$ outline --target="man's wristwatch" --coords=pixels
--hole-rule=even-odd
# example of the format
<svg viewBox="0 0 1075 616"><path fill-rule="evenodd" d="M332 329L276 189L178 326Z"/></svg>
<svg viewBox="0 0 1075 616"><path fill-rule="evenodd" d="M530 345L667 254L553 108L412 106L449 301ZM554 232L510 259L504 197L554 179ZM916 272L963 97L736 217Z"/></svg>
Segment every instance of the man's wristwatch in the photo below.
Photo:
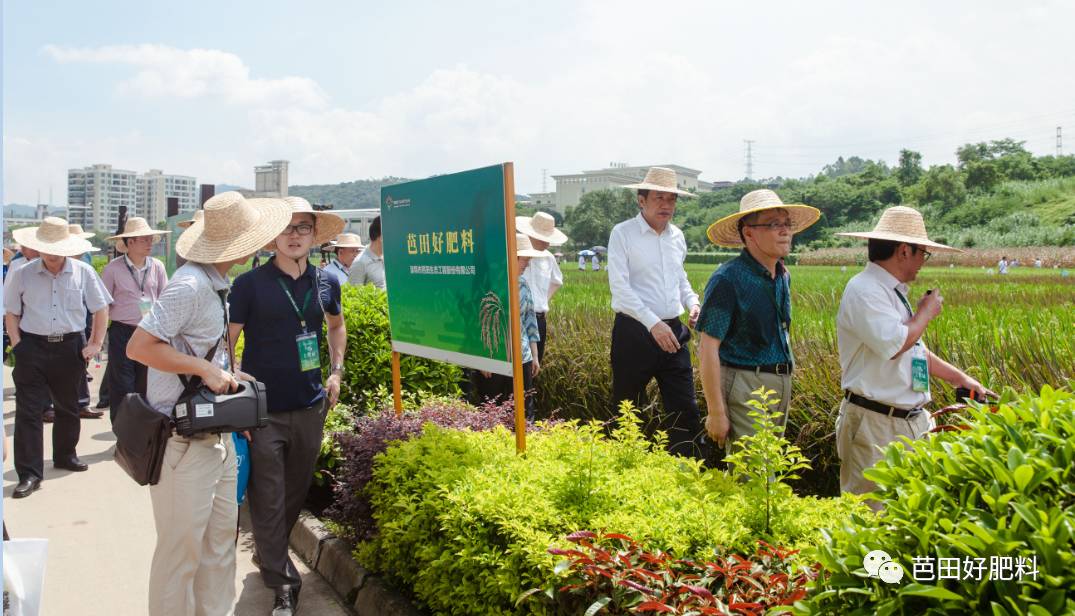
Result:
<svg viewBox="0 0 1075 616"><path fill-rule="evenodd" d="M330 374L338 374L342 376L344 372L344 366L341 362L340 364L335 364L331 366L331 370Z"/></svg>

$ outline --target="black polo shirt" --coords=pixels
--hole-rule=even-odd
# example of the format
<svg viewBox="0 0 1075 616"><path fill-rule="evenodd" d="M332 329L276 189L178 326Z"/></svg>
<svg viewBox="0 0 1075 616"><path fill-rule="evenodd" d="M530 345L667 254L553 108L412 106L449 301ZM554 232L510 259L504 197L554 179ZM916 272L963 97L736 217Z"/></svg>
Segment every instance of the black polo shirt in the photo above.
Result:
<svg viewBox="0 0 1075 616"><path fill-rule="evenodd" d="M301 309L307 292L317 287L320 291L312 294L305 311L306 332L316 332L319 348L323 341L322 328L325 312L338 316L342 311L340 282L309 264L302 276L295 280L278 268L274 259L235 278L229 297L230 323L243 324L244 345L241 368L266 385L268 412L290 411L313 405L325 396L320 368L301 372L296 337L303 333L298 315L281 286L281 280L290 291L296 305Z"/></svg>

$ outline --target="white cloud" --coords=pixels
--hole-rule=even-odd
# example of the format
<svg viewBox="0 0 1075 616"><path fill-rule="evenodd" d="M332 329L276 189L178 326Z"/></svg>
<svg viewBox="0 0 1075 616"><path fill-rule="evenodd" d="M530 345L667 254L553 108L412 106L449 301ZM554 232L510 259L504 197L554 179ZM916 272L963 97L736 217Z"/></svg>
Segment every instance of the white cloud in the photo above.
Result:
<svg viewBox="0 0 1075 616"><path fill-rule="evenodd" d="M138 69L134 76L118 83L118 94L125 96L153 98L176 97L185 99L211 97L230 104L256 107L286 105L317 108L325 105L326 95L313 80L302 77L286 77L273 79L251 78L250 69L239 56L225 51L210 49L179 49L163 45L145 44L76 48L53 45L45 45L44 52L58 62L131 65Z"/></svg>

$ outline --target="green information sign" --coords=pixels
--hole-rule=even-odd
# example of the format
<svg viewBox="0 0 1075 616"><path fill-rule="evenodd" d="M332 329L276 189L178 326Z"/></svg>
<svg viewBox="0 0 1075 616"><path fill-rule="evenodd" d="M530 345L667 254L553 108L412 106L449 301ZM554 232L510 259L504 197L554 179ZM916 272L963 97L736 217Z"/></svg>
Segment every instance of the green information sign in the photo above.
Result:
<svg viewBox="0 0 1075 616"><path fill-rule="evenodd" d="M506 210L511 164L504 164L381 188L381 210L385 268L393 351L435 359L505 375L512 375L512 346L509 331L510 298Z"/></svg>

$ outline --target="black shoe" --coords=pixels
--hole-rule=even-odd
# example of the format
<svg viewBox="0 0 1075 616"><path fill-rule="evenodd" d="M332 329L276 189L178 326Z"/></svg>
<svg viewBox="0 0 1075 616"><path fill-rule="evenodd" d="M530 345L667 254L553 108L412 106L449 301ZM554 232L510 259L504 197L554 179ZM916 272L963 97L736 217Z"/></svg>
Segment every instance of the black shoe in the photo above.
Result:
<svg viewBox="0 0 1075 616"><path fill-rule="evenodd" d="M43 411L43 419L44 423L53 423L55 420L55 409L50 408Z"/></svg>
<svg viewBox="0 0 1075 616"><path fill-rule="evenodd" d="M13 492L12 498L25 498L35 491L41 488L41 484L42 480L39 478L30 476L32 477L20 481Z"/></svg>
<svg viewBox="0 0 1075 616"><path fill-rule="evenodd" d="M275 590L275 597L271 616L294 616L296 607L298 590L289 585L285 585Z"/></svg>
<svg viewBox="0 0 1075 616"><path fill-rule="evenodd" d="M76 456L72 456L66 460L54 460L54 468L72 471L75 472L82 472L88 470L88 465L84 463Z"/></svg>
<svg viewBox="0 0 1075 616"><path fill-rule="evenodd" d="M107 398L101 398L98 402L94 408L101 409L110 408L110 400Z"/></svg>

